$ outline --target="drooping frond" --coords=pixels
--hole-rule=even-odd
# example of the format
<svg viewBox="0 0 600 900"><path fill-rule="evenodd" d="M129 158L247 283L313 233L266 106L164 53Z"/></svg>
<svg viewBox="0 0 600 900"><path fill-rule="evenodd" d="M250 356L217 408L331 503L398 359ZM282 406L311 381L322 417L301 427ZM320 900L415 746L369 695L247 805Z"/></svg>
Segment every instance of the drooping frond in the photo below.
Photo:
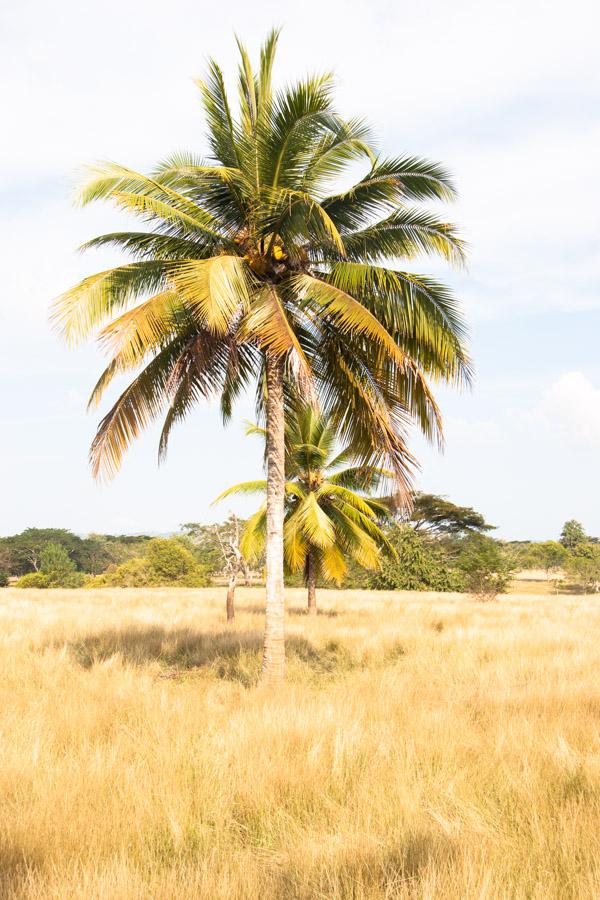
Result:
<svg viewBox="0 0 600 900"><path fill-rule="evenodd" d="M249 561L257 560L261 555L264 549L266 538L266 504L265 502L256 513L247 520L240 541L240 550L245 559Z"/></svg>
<svg viewBox="0 0 600 900"><path fill-rule="evenodd" d="M221 255L205 260L191 260L179 264L173 273L173 282L177 291L189 306L196 310L200 321L210 330L218 334L224 334L230 329L234 320L250 307L250 296L252 289L252 276L244 260L237 256Z"/></svg>
<svg viewBox="0 0 600 900"><path fill-rule="evenodd" d="M168 398L168 383L173 368L185 345L185 338L171 343L151 361L123 392L116 402L100 423L90 451L90 460L94 477L111 478L118 471L125 451L142 430L158 417L165 406Z"/></svg>
<svg viewBox="0 0 600 900"><path fill-rule="evenodd" d="M371 312L405 352L429 375L449 381L468 384L471 376L471 364L465 347L466 329L456 299L448 288L433 279L413 275L409 273L355 262L338 262L332 266L330 272L320 275L323 279L355 297Z"/></svg>
<svg viewBox="0 0 600 900"><path fill-rule="evenodd" d="M60 296L54 303L52 317L55 325L68 342L74 343L87 338L94 329L105 322L110 316L141 296L165 288L171 265L170 261L156 260L149 260L112 268L88 277Z"/></svg>
<svg viewBox="0 0 600 900"><path fill-rule="evenodd" d="M100 331L98 339L102 348L112 356L121 370L140 363L151 349L164 345L170 335L176 336L179 330L177 319L182 313L182 305L179 297L174 291L165 291L154 296L113 320Z"/></svg>
<svg viewBox="0 0 600 900"><path fill-rule="evenodd" d="M295 329L290 321L283 301L274 286L268 285L256 290L252 305L240 324L238 335L239 340L253 340L263 350L281 357L288 356L290 370L304 395L309 397L314 396L311 368L299 341Z"/></svg>

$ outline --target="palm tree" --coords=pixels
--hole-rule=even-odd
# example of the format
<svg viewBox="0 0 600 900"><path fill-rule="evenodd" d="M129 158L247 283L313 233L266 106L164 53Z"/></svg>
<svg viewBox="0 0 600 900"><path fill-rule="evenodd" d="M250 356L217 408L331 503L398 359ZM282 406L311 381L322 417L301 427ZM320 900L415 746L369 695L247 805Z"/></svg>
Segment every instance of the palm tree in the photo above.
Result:
<svg viewBox="0 0 600 900"><path fill-rule="evenodd" d="M428 383L428 377L459 385L470 378L461 314L449 290L434 280L384 265L386 259L432 253L460 265L465 251L454 227L413 203L454 197L450 178L441 166L415 157L380 158L375 154L367 126L358 119L343 120L333 108L331 75L306 78L276 94L272 89L272 71L278 34L274 31L266 39L255 74L246 49L240 43L239 112L234 116L220 67L211 60L206 81L198 82L208 126L209 160L182 152L160 163L149 176L110 162L94 167L79 196L82 204L105 199L143 220L144 230L109 233L89 241L84 247L117 246L134 259L86 278L58 299L54 319L68 341L80 340L96 332L110 359L90 397L94 407L116 375L137 372L100 423L90 451L94 476L113 476L129 444L149 423L164 414L158 457L164 457L172 428L203 398L218 396L225 421L240 393L254 385L258 415L267 430L266 622L262 672L264 683L280 682L284 674L283 556L285 404L295 391L316 398L345 443L351 443L363 461L384 461L394 471L399 495L408 492L414 462L406 444L406 429L415 422L432 441L442 441L441 417ZM337 187L341 174L361 159L368 169L351 189Z"/></svg>
<svg viewBox="0 0 600 900"><path fill-rule="evenodd" d="M392 518L386 498L374 499L368 495L392 474L372 465L347 466L354 455L350 446L335 456L336 431L318 411L309 405L300 405L286 420L286 466L284 540L284 561L291 574L302 572L308 591L308 614L317 614L316 585L319 578L340 584L347 569L347 559L351 558L367 569L376 569L380 563L380 549L384 547L393 554L394 550L377 522ZM240 541L240 550L247 560L256 560L264 552L266 533L266 502L245 524ZM224 491L215 502L235 494L267 493L267 481L251 481L238 484ZM263 429L251 425L247 432L267 435Z"/></svg>

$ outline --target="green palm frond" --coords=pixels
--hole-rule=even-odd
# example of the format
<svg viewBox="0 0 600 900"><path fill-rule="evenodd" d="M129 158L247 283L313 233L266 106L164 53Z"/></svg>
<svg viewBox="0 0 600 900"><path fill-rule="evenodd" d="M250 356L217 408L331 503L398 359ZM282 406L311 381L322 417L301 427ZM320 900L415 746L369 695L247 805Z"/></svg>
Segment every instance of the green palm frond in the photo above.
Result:
<svg viewBox="0 0 600 900"><path fill-rule="evenodd" d="M396 257L411 259L419 255L431 255L438 256L455 265L463 265L465 261L465 245L456 232L455 225L441 221L433 214L419 209L404 208L395 211L388 217L363 229L344 236L344 244L347 257L351 260L377 262Z"/></svg>
<svg viewBox="0 0 600 900"><path fill-rule="evenodd" d="M259 559L264 549L266 538L266 502L259 509L256 513L247 520L240 541L240 550L244 557L249 561L254 561Z"/></svg>
<svg viewBox="0 0 600 900"><path fill-rule="evenodd" d="M232 486L219 494L212 503L213 506L226 498L233 495L252 495L258 493L266 493L267 487L267 482L264 480L258 480L254 481L242 482Z"/></svg>

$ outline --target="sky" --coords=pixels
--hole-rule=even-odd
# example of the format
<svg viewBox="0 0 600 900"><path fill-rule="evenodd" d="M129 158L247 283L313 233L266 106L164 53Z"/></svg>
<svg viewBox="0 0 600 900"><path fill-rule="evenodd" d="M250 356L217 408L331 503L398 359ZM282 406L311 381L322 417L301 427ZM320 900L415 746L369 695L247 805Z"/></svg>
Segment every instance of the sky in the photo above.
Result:
<svg viewBox="0 0 600 900"><path fill-rule="evenodd" d="M109 484L94 483L86 458L99 414L86 412L86 400L104 362L94 344L68 349L49 326L49 307L54 297L86 275L119 261L113 251L78 253L76 248L91 236L132 224L109 206L73 207L73 194L84 165L108 158L144 171L173 150L206 151L196 79L212 55L231 73L237 64L234 31L256 52L270 26L282 26L276 78L284 84L308 71L335 71L340 111L369 118L383 154L419 154L443 162L453 173L460 195L447 216L458 223L469 246L469 267L457 273L427 259L411 261L413 271L445 278L464 303L476 375L471 392L437 391L445 422L446 446L442 455L415 434L411 444L421 464L416 486L479 509L506 539L556 539L565 519L578 518L591 535L600 535L600 352L600 68L596 62L600 9L593 0L510 0L482 2L427 0L419 3L267 0L257 6L232 0L223 8L197 0L107 0L1 1L0 6L0 73L4 137L0 144L0 242L3 278L0 306L0 535L32 526L68 527L77 532L168 532L188 521L211 521L233 510L247 514L250 500L215 508L210 503L229 483L257 477L262 461L258 440L244 437L244 420L252 417L252 403L244 400L225 429L215 405L200 406L173 436L167 462L157 467L157 431L151 430L131 449L117 478Z"/></svg>

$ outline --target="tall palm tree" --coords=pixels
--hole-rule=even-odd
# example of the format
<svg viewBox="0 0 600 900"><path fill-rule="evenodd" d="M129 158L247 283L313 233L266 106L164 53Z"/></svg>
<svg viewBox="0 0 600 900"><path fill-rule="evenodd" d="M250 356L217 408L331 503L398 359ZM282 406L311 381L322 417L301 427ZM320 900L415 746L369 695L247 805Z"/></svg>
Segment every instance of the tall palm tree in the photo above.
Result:
<svg viewBox="0 0 600 900"><path fill-rule="evenodd" d="M299 390L305 397L317 397L345 443L351 443L364 460L385 460L395 473L398 493L407 492L414 462L405 443L406 429L414 421L431 440L441 441L441 417L427 381L432 378L455 384L469 380L469 366L459 308L448 289L434 280L384 265L387 259L432 253L460 265L465 251L454 227L414 202L454 198L450 177L439 165L414 157L378 158L366 126L358 119L343 120L333 108L331 75L311 76L275 94L271 86L277 35L274 30L263 45L256 74L244 46L240 45L239 110L235 117L218 64L210 61L207 80L198 82L208 126L209 160L184 152L163 161L148 176L111 162L94 167L79 194L82 205L105 198L144 221L145 230L106 234L90 241L83 247L118 246L134 260L92 275L59 297L55 312L57 325L68 340L80 340L95 332L110 358L89 400L95 406L115 376L137 370L136 375L101 421L90 452L93 475L114 475L129 444L151 421L165 414L158 456L164 456L172 427L202 398L218 395L224 420L230 417L235 400L249 386L255 386L257 411L267 428L266 622L262 672L265 683L280 682L284 673L283 523L284 511L284 422L286 399ZM351 189L338 187L341 174L359 159L366 163L366 172Z"/></svg>
<svg viewBox="0 0 600 900"><path fill-rule="evenodd" d="M317 614L316 585L319 578L340 584L347 569L347 559L351 558L367 569L376 569L380 563L380 549L385 548L393 554L393 549L378 522L391 518L387 499L368 496L392 473L371 465L347 466L353 456L352 448L348 447L335 455L336 431L315 408L308 405L300 405L286 420L286 464L284 539L284 561L291 574L302 572L308 593L308 614ZM245 525L240 542L240 550L247 560L257 560L265 549L267 508L265 502ZM267 481L249 481L232 486L219 495L216 502L235 494L267 493ZM267 435L264 429L251 426L247 432Z"/></svg>

